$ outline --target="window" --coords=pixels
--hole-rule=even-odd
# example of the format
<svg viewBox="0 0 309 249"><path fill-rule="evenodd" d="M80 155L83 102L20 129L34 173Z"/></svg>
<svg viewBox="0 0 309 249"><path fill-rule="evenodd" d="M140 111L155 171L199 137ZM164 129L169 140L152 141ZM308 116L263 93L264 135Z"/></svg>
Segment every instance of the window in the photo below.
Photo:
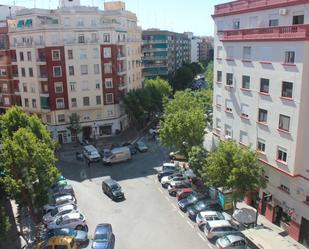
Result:
<svg viewBox="0 0 309 249"><path fill-rule="evenodd" d="M59 114L58 117L58 122L65 122L65 115L63 114Z"/></svg>
<svg viewBox="0 0 309 249"><path fill-rule="evenodd" d="M110 34L108 33L104 33L103 36L103 42L108 42L106 43L110 42Z"/></svg>
<svg viewBox="0 0 309 249"><path fill-rule="evenodd" d="M74 74L74 66L70 66L68 67L69 71L69 76L73 76Z"/></svg>
<svg viewBox="0 0 309 249"><path fill-rule="evenodd" d="M104 58L111 58L111 48L109 47L105 47L103 50L103 54Z"/></svg>
<svg viewBox="0 0 309 249"><path fill-rule="evenodd" d="M294 16L293 17L293 25L304 24L304 15L296 15Z"/></svg>
<svg viewBox="0 0 309 249"><path fill-rule="evenodd" d="M99 86L101 85L99 81L97 81L95 85L96 90L97 89L98 89L102 88Z"/></svg>
<svg viewBox="0 0 309 249"><path fill-rule="evenodd" d="M112 73L112 63L104 63L104 73L109 74L107 73Z"/></svg>
<svg viewBox="0 0 309 249"><path fill-rule="evenodd" d="M7 74L7 73L6 69L2 68L0 68L0 76L6 76Z"/></svg>
<svg viewBox="0 0 309 249"><path fill-rule="evenodd" d="M287 162L287 150L281 147L278 147L277 156L277 160L285 162Z"/></svg>
<svg viewBox="0 0 309 249"><path fill-rule="evenodd" d="M248 137L248 133L243 131L240 131L240 143L244 145L248 145L249 143Z"/></svg>
<svg viewBox="0 0 309 249"><path fill-rule="evenodd" d="M279 20L277 19L270 19L269 22L269 27L278 26L279 26Z"/></svg>
<svg viewBox="0 0 309 249"><path fill-rule="evenodd" d="M269 93L269 79L261 78L260 83L260 92L265 93Z"/></svg>
<svg viewBox="0 0 309 249"><path fill-rule="evenodd" d="M23 52L21 52L19 53L20 57L20 61L24 61L24 56Z"/></svg>
<svg viewBox="0 0 309 249"><path fill-rule="evenodd" d="M221 130L221 119L217 118L216 119L216 129Z"/></svg>
<svg viewBox="0 0 309 249"><path fill-rule="evenodd" d="M105 88L113 88L113 82L112 78L106 78L105 81Z"/></svg>
<svg viewBox="0 0 309 249"><path fill-rule="evenodd" d="M284 97L288 98L292 98L293 87L293 83L289 82L282 82L282 92L281 96Z"/></svg>
<svg viewBox="0 0 309 249"><path fill-rule="evenodd" d="M23 92L27 92L27 83L23 83Z"/></svg>
<svg viewBox="0 0 309 249"><path fill-rule="evenodd" d="M222 46L218 46L217 49L217 58L222 58L223 49Z"/></svg>
<svg viewBox="0 0 309 249"><path fill-rule="evenodd" d="M106 96L106 103L109 104L113 104L114 100L114 98L113 93L107 93Z"/></svg>
<svg viewBox="0 0 309 249"><path fill-rule="evenodd" d="M234 54L233 51L234 50L232 46L228 46L226 51L227 55L227 59L233 59L234 56L232 55Z"/></svg>
<svg viewBox="0 0 309 249"><path fill-rule="evenodd" d="M59 61L61 59L60 56L60 50L52 50L52 60L55 61Z"/></svg>
<svg viewBox="0 0 309 249"><path fill-rule="evenodd" d="M25 70L26 69L22 67L21 70L21 76L24 77L26 76Z"/></svg>
<svg viewBox="0 0 309 249"><path fill-rule="evenodd" d="M244 47L243 48L243 59L246 60L250 60L251 58L251 47L246 46Z"/></svg>
<svg viewBox="0 0 309 249"><path fill-rule="evenodd" d="M73 107L77 107L77 99L75 98L71 98L71 106Z"/></svg>
<svg viewBox="0 0 309 249"><path fill-rule="evenodd" d="M68 51L68 59L73 59L73 50L71 49L69 50Z"/></svg>
<svg viewBox="0 0 309 249"><path fill-rule="evenodd" d="M75 92L76 90L76 82L70 82L70 88L71 92Z"/></svg>
<svg viewBox="0 0 309 249"><path fill-rule="evenodd" d="M36 99L32 99L32 108L36 108L37 107L36 103Z"/></svg>
<svg viewBox="0 0 309 249"><path fill-rule="evenodd" d="M295 51L286 51L285 54L285 59L284 63L290 64L294 64L295 60Z"/></svg>
<svg viewBox="0 0 309 249"><path fill-rule="evenodd" d="M64 108L64 99L62 98L56 98L56 108L58 109L60 109Z"/></svg>
<svg viewBox="0 0 309 249"><path fill-rule="evenodd" d="M222 71L217 71L217 82L222 82Z"/></svg>
<svg viewBox="0 0 309 249"><path fill-rule="evenodd" d="M83 34L82 34L78 36L78 43L85 43L85 38Z"/></svg>
<svg viewBox="0 0 309 249"><path fill-rule="evenodd" d="M249 106L246 104L241 104L241 116L245 118L248 118L249 116Z"/></svg>
<svg viewBox="0 0 309 249"><path fill-rule="evenodd" d="M257 145L257 150L260 152L265 152L265 140L258 138Z"/></svg>
<svg viewBox="0 0 309 249"><path fill-rule="evenodd" d="M101 96L96 96L96 103L97 105L101 105Z"/></svg>
<svg viewBox="0 0 309 249"><path fill-rule="evenodd" d="M33 68L29 68L29 77L33 77Z"/></svg>
<svg viewBox="0 0 309 249"><path fill-rule="evenodd" d="M24 101L25 107L29 107L29 102L28 98L25 98Z"/></svg>
<svg viewBox="0 0 309 249"><path fill-rule="evenodd" d="M242 88L245 89L250 89L250 76L243 75L242 78Z"/></svg>
<svg viewBox="0 0 309 249"><path fill-rule="evenodd" d="M62 73L61 66L54 66L53 69L53 76L56 77L61 77L62 75Z"/></svg>
<svg viewBox="0 0 309 249"><path fill-rule="evenodd" d="M87 50L85 49L80 49L79 53L80 51L80 59L87 59Z"/></svg>
<svg viewBox="0 0 309 249"><path fill-rule="evenodd" d="M32 60L31 55L31 51L28 51L27 54L27 60L30 61Z"/></svg>
<svg viewBox="0 0 309 249"><path fill-rule="evenodd" d="M220 95L216 95L216 104L217 106L221 106L222 104L222 96Z"/></svg>
<svg viewBox="0 0 309 249"><path fill-rule="evenodd" d="M88 66L86 65L81 65L81 74L83 75L87 75L88 73Z"/></svg>
<svg viewBox="0 0 309 249"><path fill-rule="evenodd" d="M90 105L90 101L89 97L83 97L83 105L85 106L89 106Z"/></svg>
<svg viewBox="0 0 309 249"><path fill-rule="evenodd" d="M259 110L258 117L258 121L264 123L268 122L267 121L267 112L268 114L267 110L263 109L260 108Z"/></svg>
<svg viewBox="0 0 309 249"><path fill-rule="evenodd" d="M63 93L63 83L61 82L56 82L55 85L55 92L58 93Z"/></svg>
<svg viewBox="0 0 309 249"><path fill-rule="evenodd" d="M4 97L3 99L4 101L4 105L10 105L10 99L8 97Z"/></svg>
<svg viewBox="0 0 309 249"><path fill-rule="evenodd" d="M226 73L226 85L228 86L232 86L233 84L233 74L231 73Z"/></svg>
<svg viewBox="0 0 309 249"><path fill-rule="evenodd" d="M227 125L225 125L225 138L230 139L232 138L232 130L231 126Z"/></svg>
<svg viewBox="0 0 309 249"><path fill-rule="evenodd" d="M289 131L290 119L290 117L282 114L280 114L279 117L279 129L287 131Z"/></svg>
<svg viewBox="0 0 309 249"><path fill-rule="evenodd" d="M281 184L279 188L285 192L290 193L290 188L283 184Z"/></svg>
<svg viewBox="0 0 309 249"><path fill-rule="evenodd" d="M233 29L240 29L240 20L239 19L235 19L234 21L233 19Z"/></svg>
<svg viewBox="0 0 309 249"><path fill-rule="evenodd" d="M226 111L228 112L232 112L233 108L233 105L231 100L226 100Z"/></svg>
<svg viewBox="0 0 309 249"><path fill-rule="evenodd" d="M100 73L100 69L99 64L94 64L94 74L99 74Z"/></svg>
<svg viewBox="0 0 309 249"><path fill-rule="evenodd" d="M32 83L30 87L31 93L35 93L35 84Z"/></svg>

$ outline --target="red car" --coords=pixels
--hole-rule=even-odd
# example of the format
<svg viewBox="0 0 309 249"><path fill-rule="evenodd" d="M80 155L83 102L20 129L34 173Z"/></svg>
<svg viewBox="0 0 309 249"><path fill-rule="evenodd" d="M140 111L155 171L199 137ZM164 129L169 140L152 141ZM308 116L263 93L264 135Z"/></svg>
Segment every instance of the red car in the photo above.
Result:
<svg viewBox="0 0 309 249"><path fill-rule="evenodd" d="M183 199L188 197L192 192L193 194L193 192L192 188L182 188L184 189L180 189L178 192L177 190L176 197L178 201L179 201Z"/></svg>

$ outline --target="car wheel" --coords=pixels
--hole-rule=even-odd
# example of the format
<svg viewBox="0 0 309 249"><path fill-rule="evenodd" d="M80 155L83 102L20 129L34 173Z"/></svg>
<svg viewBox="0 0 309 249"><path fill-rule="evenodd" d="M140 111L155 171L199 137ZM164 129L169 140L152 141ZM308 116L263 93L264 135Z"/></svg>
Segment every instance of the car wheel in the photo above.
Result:
<svg viewBox="0 0 309 249"><path fill-rule="evenodd" d="M83 226L82 225L78 225L78 227L77 225L75 229L78 230L83 230Z"/></svg>

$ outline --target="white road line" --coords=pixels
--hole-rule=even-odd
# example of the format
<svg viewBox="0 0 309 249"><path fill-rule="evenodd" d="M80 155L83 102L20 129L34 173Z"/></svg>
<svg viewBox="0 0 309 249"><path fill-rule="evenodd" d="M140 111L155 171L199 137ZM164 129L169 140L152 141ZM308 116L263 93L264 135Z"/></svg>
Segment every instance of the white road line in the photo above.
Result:
<svg viewBox="0 0 309 249"><path fill-rule="evenodd" d="M176 209L178 208L174 205L176 204L171 203L171 204L175 210Z"/></svg>
<svg viewBox="0 0 309 249"><path fill-rule="evenodd" d="M162 189L160 188L157 189L162 193L163 193Z"/></svg>
<svg viewBox="0 0 309 249"><path fill-rule="evenodd" d="M166 196L164 196L167 201L170 201L168 197Z"/></svg>
<svg viewBox="0 0 309 249"><path fill-rule="evenodd" d="M183 217L184 217L183 213L180 211L178 211L179 214Z"/></svg>
<svg viewBox="0 0 309 249"><path fill-rule="evenodd" d="M206 241L206 239L199 233L198 232L199 237L203 240ZM208 244L209 244L209 243L208 242Z"/></svg>
<svg viewBox="0 0 309 249"><path fill-rule="evenodd" d="M213 248L211 244L209 243L207 243L207 244L209 248Z"/></svg>
<svg viewBox="0 0 309 249"><path fill-rule="evenodd" d="M192 229L194 229L194 227L188 220L187 222Z"/></svg>

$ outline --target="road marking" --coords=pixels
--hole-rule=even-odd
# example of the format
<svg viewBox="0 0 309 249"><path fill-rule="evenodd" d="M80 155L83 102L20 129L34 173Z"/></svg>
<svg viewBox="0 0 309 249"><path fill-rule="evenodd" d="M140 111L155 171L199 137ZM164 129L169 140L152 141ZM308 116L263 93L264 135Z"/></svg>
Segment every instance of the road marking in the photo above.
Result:
<svg viewBox="0 0 309 249"><path fill-rule="evenodd" d="M163 193L162 189L158 187L158 190L162 193Z"/></svg>
<svg viewBox="0 0 309 249"><path fill-rule="evenodd" d="M199 237L203 240L206 241L206 239L199 233L198 232ZM209 244L209 243L208 242L208 244Z"/></svg>
<svg viewBox="0 0 309 249"><path fill-rule="evenodd" d="M164 196L167 201L170 201L168 197L166 196Z"/></svg>
<svg viewBox="0 0 309 249"><path fill-rule="evenodd" d="M176 209L177 209L176 205L172 203L170 204Z"/></svg>
<svg viewBox="0 0 309 249"><path fill-rule="evenodd" d="M190 226L193 230L194 228L194 227L188 220L187 222Z"/></svg>
<svg viewBox="0 0 309 249"><path fill-rule="evenodd" d="M207 243L207 244L209 248L213 248L211 244L209 243Z"/></svg>
<svg viewBox="0 0 309 249"><path fill-rule="evenodd" d="M184 217L183 213L180 211L178 211L179 214L183 217Z"/></svg>

